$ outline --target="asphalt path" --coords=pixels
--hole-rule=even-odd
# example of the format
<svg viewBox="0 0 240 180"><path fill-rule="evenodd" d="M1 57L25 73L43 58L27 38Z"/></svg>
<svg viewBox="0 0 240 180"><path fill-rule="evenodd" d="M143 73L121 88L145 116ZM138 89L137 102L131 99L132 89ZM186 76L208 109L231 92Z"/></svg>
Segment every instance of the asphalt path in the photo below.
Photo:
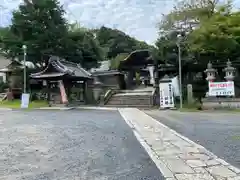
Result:
<svg viewBox="0 0 240 180"><path fill-rule="evenodd" d="M216 155L222 159L235 166L240 168L240 113L232 113L210 112L206 113L198 112L190 112L164 111L155 110L151 111L144 111L148 114L162 123L173 129L184 136L203 146Z"/></svg>
<svg viewBox="0 0 240 180"><path fill-rule="evenodd" d="M99 111L95 110L63 111L45 111L38 110L34 111L0 111L0 180L85 180L162 180L164 179L159 171L144 149L137 140L128 126L117 111Z"/></svg>

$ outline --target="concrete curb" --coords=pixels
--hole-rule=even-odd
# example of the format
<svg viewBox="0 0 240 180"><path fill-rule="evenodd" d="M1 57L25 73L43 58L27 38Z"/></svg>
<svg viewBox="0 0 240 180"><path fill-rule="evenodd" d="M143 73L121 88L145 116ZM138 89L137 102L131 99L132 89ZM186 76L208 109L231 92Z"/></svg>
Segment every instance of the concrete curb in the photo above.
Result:
<svg viewBox="0 0 240 180"><path fill-rule="evenodd" d="M96 107L98 106L94 107L95 106L91 107L83 107L79 106L81 107L77 107L74 109L78 109L81 110L79 109L88 110L110 110L115 111L119 109L115 107Z"/></svg>
<svg viewBox="0 0 240 180"><path fill-rule="evenodd" d="M10 108L0 108L0 111L12 111L14 109Z"/></svg>
<svg viewBox="0 0 240 180"><path fill-rule="evenodd" d="M75 108L72 107L43 107L39 108L32 108L35 110L71 110Z"/></svg>
<svg viewBox="0 0 240 180"><path fill-rule="evenodd" d="M91 107L88 107L80 106L78 107L45 107L35 108L27 109L29 108L23 109L25 108L0 108L0 111L7 111L22 110L60 110L64 111L71 110L103 110L112 111L116 111L119 109L115 107L96 107L98 106L94 107L95 106Z"/></svg>

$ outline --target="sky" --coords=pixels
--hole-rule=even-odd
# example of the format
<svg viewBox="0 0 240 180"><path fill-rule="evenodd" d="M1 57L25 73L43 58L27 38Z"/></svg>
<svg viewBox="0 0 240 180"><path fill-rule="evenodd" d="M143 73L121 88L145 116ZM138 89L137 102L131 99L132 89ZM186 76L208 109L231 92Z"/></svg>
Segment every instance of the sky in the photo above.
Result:
<svg viewBox="0 0 240 180"><path fill-rule="evenodd" d="M174 4L177 0L60 0L61 3L66 11L66 15L67 19L71 22L77 21L83 26L91 28L99 27L103 25L111 28L115 28L120 30L140 40L145 41L150 44L153 44L156 39L158 35L157 28L157 23L161 20L162 14L168 13L172 8ZM22 1L23 0L1 0L0 11L0 26L5 26L11 24L11 11L17 8ZM235 0L235 6L239 8L240 0Z"/></svg>

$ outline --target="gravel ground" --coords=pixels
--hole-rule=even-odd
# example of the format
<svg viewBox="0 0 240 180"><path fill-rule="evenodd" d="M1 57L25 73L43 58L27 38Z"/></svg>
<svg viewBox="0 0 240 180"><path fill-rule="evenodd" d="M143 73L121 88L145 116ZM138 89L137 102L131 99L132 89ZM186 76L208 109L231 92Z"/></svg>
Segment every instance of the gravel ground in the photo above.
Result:
<svg viewBox="0 0 240 180"><path fill-rule="evenodd" d="M162 180L164 179L159 171L148 155L134 136L131 129L125 123L117 111L97 111L93 110L71 111L37 111L0 111L0 180L85 180Z"/></svg>
<svg viewBox="0 0 240 180"><path fill-rule="evenodd" d="M197 143L200 144L218 156L236 167L240 168L240 114L236 113L235 114L227 113L219 113L215 112L209 113L203 113L193 112L189 113L185 112L167 111L163 111L155 110L153 111L144 111L148 114L162 123L173 129L184 136L185 136Z"/></svg>

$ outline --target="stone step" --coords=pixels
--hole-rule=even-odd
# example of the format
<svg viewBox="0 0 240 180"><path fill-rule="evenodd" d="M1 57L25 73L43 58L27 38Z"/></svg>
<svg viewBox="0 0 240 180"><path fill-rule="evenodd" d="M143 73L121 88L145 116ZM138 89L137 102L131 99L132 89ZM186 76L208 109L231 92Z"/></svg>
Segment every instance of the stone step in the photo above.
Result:
<svg viewBox="0 0 240 180"><path fill-rule="evenodd" d="M131 102L127 101L111 101L106 104L108 105L147 105L147 106L151 105L151 103L146 101L135 101Z"/></svg>
<svg viewBox="0 0 240 180"><path fill-rule="evenodd" d="M147 100L152 98L150 97L131 97L127 98L123 97L113 97L109 100L124 100L122 101L127 100Z"/></svg>
<svg viewBox="0 0 240 180"><path fill-rule="evenodd" d="M152 106L152 97L148 95L141 95L135 96L137 95L129 96L130 95L126 96L117 96L119 95L115 96L115 95L108 101L107 105L117 106L120 105L126 107L130 107L128 106L135 107L140 107L138 106L148 107Z"/></svg>

